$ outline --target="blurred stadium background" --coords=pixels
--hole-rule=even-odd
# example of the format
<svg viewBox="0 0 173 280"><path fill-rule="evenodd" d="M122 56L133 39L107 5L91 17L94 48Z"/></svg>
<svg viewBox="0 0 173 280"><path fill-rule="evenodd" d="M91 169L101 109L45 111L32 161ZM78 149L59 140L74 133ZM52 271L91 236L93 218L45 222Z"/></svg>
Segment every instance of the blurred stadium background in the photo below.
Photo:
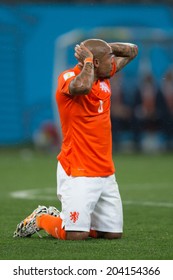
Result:
<svg viewBox="0 0 173 280"><path fill-rule="evenodd" d="M73 55L73 50L76 43L86 38L93 37L101 38L110 42L114 41L131 42L139 45L139 56L112 80L113 95L112 102L112 118L114 149L128 152L139 150L149 152L171 151L173 147L173 74L172 70L173 56L173 10L172 1L75 1L17 1L8 1L0 1L0 129L0 147L32 143L36 146L59 149L61 140L58 118L55 107L54 96L58 75L60 71L75 64L75 59Z"/></svg>

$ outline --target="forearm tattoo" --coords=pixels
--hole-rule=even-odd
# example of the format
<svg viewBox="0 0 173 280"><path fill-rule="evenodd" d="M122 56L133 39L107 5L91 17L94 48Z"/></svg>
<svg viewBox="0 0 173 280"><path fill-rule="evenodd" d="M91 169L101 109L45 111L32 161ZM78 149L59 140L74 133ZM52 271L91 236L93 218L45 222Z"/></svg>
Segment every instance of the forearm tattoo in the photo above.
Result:
<svg viewBox="0 0 173 280"><path fill-rule="evenodd" d="M136 45L128 43L110 43L111 49L112 47L112 52L114 53L116 62L116 72L120 71L124 66L125 66L132 60L137 56L138 52L138 47Z"/></svg>
<svg viewBox="0 0 173 280"><path fill-rule="evenodd" d="M137 54L138 49L136 45L128 43L111 43L110 45L114 54L119 57L129 57L134 58Z"/></svg>
<svg viewBox="0 0 173 280"><path fill-rule="evenodd" d="M92 87L92 85L94 81L94 67L93 63L89 62L88 62L86 63L85 63L82 70L79 75L76 76L72 81L70 84L70 90L71 94L75 95L88 94Z"/></svg>

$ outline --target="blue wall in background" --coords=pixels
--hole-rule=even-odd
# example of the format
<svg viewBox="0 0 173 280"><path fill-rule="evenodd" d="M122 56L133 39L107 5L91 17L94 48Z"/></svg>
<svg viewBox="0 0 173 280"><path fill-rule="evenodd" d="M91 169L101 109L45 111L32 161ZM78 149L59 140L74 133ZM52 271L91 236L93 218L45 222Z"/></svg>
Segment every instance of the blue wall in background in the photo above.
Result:
<svg viewBox="0 0 173 280"><path fill-rule="evenodd" d="M53 120L52 97L53 68L54 62L54 51L55 39L59 36L73 29L78 28L88 29L101 26L149 27L160 28L164 30L168 30L173 28L173 9L165 6L117 5L29 5L9 6L1 5L0 8L0 106L0 145L22 143L31 139L34 131L39 127L44 120ZM159 47L151 54L153 61L153 69L159 79L164 71L169 65L170 56L160 55ZM135 69L137 76L137 62L129 66ZM75 62L75 58L72 62Z"/></svg>

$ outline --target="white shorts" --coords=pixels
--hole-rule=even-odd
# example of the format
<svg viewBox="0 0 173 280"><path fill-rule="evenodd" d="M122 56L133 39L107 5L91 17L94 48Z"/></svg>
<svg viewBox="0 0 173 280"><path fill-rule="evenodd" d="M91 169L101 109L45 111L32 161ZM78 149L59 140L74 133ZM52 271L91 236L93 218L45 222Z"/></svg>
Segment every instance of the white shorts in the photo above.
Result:
<svg viewBox="0 0 173 280"><path fill-rule="evenodd" d="M84 231L89 232L91 229L99 231L106 232L122 233L123 229L123 217L122 204L117 182L116 183L115 174L107 177L78 177L68 176L64 170L59 161L57 171L57 194L60 201L61 201L62 207L61 217L63 221L63 227L68 231Z"/></svg>

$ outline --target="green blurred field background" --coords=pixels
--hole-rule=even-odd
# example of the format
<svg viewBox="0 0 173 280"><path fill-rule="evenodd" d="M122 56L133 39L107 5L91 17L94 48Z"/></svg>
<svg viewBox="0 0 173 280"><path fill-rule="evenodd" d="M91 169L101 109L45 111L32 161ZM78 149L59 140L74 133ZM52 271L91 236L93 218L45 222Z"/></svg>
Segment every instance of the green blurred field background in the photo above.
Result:
<svg viewBox="0 0 173 280"><path fill-rule="evenodd" d="M164 260L173 259L173 154L147 155L138 154L134 155L117 154L114 158L117 170L116 175L119 185L124 207L124 237L120 240L115 240L89 239L85 241L65 241L57 240L43 233L42 240L36 234L30 238L13 239L13 233L18 223L35 209L39 204L48 206L53 205L60 208L60 205L56 197L56 155L42 153L29 149L24 148L22 149L8 149L0 151L0 189L1 193L0 198L1 203L0 207L1 219L0 242L0 260L22 260L34 259L41 260L45 259L76 260L92 259L119 260L143 260L154 259Z"/></svg>

